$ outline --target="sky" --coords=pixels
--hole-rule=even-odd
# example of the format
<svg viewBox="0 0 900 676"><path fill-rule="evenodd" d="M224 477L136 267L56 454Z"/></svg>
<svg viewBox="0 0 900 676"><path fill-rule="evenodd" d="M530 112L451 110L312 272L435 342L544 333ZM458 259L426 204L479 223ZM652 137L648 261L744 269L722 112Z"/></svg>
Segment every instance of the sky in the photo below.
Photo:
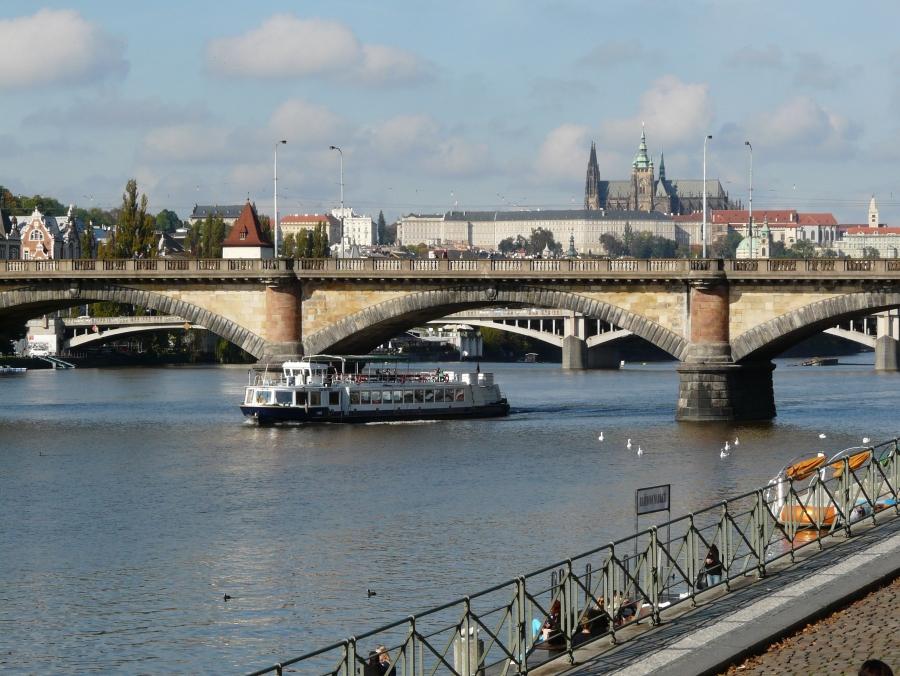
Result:
<svg viewBox="0 0 900 676"><path fill-rule="evenodd" d="M708 175L719 178L733 199L747 202L752 141L754 209L784 208L833 213L841 223L864 223L870 196L876 195L884 223L900 226L900 115L900 51L893 36L900 24L900 3L875 0L863 3L708 0L551 0L364 1L191 0L45 2L2 0L0 18L0 183L16 193L49 195L88 208L117 206L127 179L135 177L153 212L167 207L185 218L196 204L238 204L249 197L263 214L272 212L275 141L288 140L277 149L279 214L320 212L340 205L340 156L328 146L342 148L345 204L363 214L435 213L453 209L581 208L590 142L597 142L601 179L628 179L643 123L652 156L664 151L668 179L701 178L703 138L709 133Z"/></svg>

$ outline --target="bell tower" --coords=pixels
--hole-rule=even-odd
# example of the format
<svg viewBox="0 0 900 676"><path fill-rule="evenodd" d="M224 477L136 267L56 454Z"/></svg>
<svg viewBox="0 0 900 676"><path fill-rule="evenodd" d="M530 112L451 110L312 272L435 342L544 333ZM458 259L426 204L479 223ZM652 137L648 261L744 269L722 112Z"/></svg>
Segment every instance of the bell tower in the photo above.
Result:
<svg viewBox="0 0 900 676"><path fill-rule="evenodd" d="M633 162L632 181L632 201L631 206L634 210L649 212L654 210L654 194L655 180L653 163L648 154L644 129L642 124L641 141Z"/></svg>

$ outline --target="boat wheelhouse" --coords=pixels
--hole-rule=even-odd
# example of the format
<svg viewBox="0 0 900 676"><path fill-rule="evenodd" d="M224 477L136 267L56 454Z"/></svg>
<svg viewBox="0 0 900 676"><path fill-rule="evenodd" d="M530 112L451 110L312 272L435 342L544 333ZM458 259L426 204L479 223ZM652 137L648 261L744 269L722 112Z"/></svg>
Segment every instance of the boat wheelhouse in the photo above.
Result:
<svg viewBox="0 0 900 676"><path fill-rule="evenodd" d="M241 408L242 412L262 424L288 422L359 422L400 421L503 416L509 413L509 404L494 381L492 373L455 371L438 369L412 372L392 365L359 367L363 359L324 355L316 355L284 363L280 374L251 372Z"/></svg>

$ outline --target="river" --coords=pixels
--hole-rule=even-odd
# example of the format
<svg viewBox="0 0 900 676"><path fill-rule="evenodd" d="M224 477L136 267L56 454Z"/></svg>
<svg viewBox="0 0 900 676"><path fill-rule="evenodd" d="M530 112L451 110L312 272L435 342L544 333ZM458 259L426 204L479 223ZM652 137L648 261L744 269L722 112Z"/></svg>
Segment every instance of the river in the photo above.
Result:
<svg viewBox="0 0 900 676"><path fill-rule="evenodd" d="M71 673L92 671L229 673L255 669L503 580L627 534L633 528L634 488L671 482L674 514L683 513L764 483L794 453L829 450L897 435L900 374L873 372L872 353L847 357L834 367L795 368L780 359L774 376L778 419L768 424L703 425L674 423L677 378L673 363L628 366L620 371L563 372L556 364L489 364L514 409L506 419L410 424L265 428L244 423L237 408L247 371L239 367L82 369L36 372L0 379L0 668L13 672ZM725 461L718 457L720 446L739 435L741 444ZM645 451L641 458L624 447L628 438Z"/></svg>

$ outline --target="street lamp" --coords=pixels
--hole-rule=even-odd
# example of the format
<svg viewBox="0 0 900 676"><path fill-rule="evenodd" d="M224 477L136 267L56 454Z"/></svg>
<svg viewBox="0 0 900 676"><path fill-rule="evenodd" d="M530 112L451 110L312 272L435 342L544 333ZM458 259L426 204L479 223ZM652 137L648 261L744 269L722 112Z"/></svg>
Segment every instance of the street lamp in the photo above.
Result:
<svg viewBox="0 0 900 676"><path fill-rule="evenodd" d="M753 220L752 201L753 179L753 152L752 145L748 139L745 143L749 150L750 163L749 176L749 207L748 230L749 242L750 248L749 257L752 259L754 255L753 242Z"/></svg>
<svg viewBox="0 0 900 676"><path fill-rule="evenodd" d="M273 225L274 239L274 257L277 258L279 254L279 225L277 203L277 150L279 144L286 144L287 140L281 140L274 143L274 176L273 197L274 227Z"/></svg>
<svg viewBox="0 0 900 676"><path fill-rule="evenodd" d="M341 148L334 145L330 145L329 149L337 151L340 156L340 206L341 210L340 225L340 256L344 258L344 192L343 169L343 154Z"/></svg>
<svg viewBox="0 0 900 676"><path fill-rule="evenodd" d="M712 135L706 135L704 139L703 148L703 172L702 205L703 216L702 217L702 258L706 259L707 253L707 168L707 142L712 139Z"/></svg>

